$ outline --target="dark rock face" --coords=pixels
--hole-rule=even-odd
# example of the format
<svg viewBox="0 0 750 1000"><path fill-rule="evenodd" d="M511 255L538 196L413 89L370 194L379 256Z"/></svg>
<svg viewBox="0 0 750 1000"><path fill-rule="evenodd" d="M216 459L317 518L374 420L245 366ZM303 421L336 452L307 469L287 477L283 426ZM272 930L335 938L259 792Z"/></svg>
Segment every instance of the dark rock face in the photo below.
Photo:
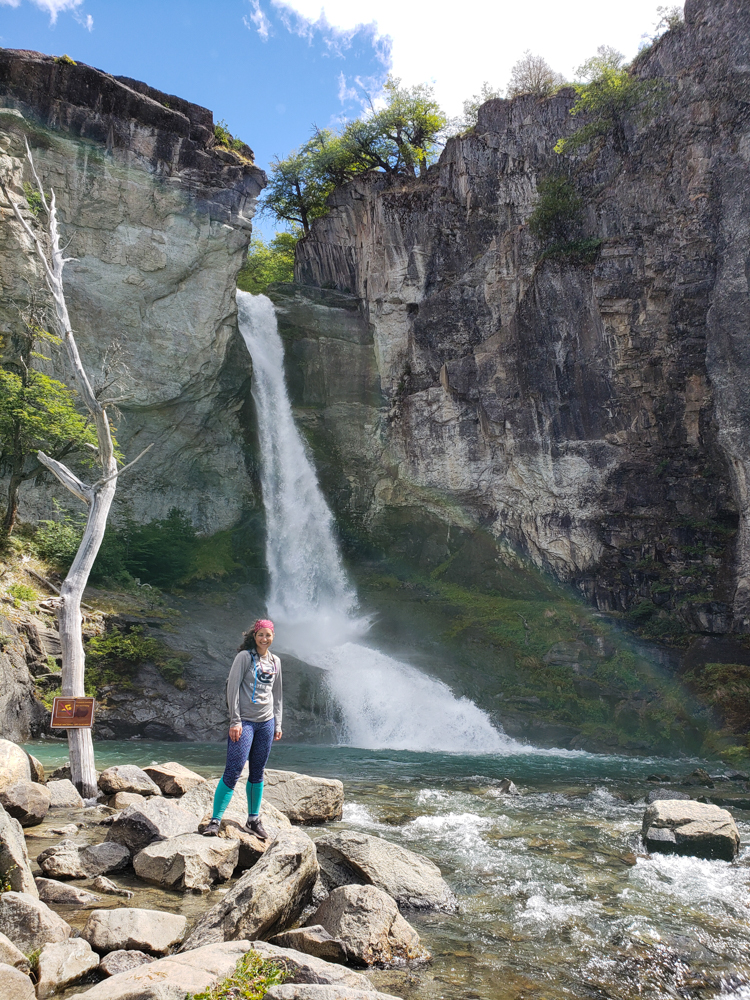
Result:
<svg viewBox="0 0 750 1000"><path fill-rule="evenodd" d="M637 74L665 81L667 97L656 118L631 124L620 142L609 141L596 157L571 159L571 168L585 203L583 235L603 241L596 262L585 266L568 258L544 259L527 226L539 181L561 169L554 142L581 122L570 117L571 90L541 102L531 97L487 102L472 133L449 141L437 165L415 183L369 174L333 194L330 211L298 249L296 281L309 289L279 290L283 324L309 362L299 392L327 397L315 428L337 446L343 484L363 462L369 467L364 489L344 489L333 501L373 529L400 511L428 506L450 523L455 507L559 577L572 582L602 610L638 610L646 635L669 639L670 630L722 636L750 630L750 435L747 259L750 255L747 99L750 83L744 61L750 38L750 10L732 0L687 0L685 25L668 33L638 60ZM340 294L359 307L359 323L372 342L359 345L379 380L384 402L366 401L367 365L346 372L358 389L359 427L352 430L354 407L325 374L345 337L320 330L318 297ZM298 302L309 295L305 319ZM353 444L358 431L366 447Z"/></svg>

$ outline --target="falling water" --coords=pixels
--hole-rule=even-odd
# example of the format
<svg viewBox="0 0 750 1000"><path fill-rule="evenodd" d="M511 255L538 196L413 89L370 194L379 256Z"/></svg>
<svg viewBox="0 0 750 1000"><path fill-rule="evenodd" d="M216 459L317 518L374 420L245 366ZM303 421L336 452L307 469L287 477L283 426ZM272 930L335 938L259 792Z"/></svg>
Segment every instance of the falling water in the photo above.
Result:
<svg viewBox="0 0 750 1000"><path fill-rule="evenodd" d="M301 659L326 671L327 686L343 713L345 731L341 740L353 746L427 751L498 752L519 751L519 745L494 729L487 715L468 699L455 697L448 686L397 660L357 641L367 632L368 620L356 614L357 596L344 571L335 539L333 517L325 501L304 444L294 421L284 378L283 345L278 332L274 307L268 297L237 291L240 330L254 362L253 393L259 425L262 488L267 524L266 555L270 578L269 612L283 627L285 648Z"/></svg>

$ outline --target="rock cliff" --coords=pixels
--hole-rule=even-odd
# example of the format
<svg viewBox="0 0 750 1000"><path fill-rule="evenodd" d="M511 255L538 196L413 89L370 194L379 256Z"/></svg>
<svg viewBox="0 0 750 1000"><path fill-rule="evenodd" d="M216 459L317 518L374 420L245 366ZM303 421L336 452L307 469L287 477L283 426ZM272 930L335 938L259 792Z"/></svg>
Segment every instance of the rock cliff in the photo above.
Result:
<svg viewBox="0 0 750 1000"><path fill-rule="evenodd" d="M714 636L750 632L750 455L748 262L750 258L750 70L750 8L736 0L687 0L685 24L667 33L636 61L638 76L662 79L667 97L656 117L630 123L620 141L568 161L585 204L584 236L603 241L594 264L543 257L527 226L541 180L561 169L554 142L581 122L568 114L575 96L570 89L544 101L528 96L485 103L474 131L448 141L438 163L416 182L369 174L334 192L330 212L299 245L294 286L275 291L291 353L292 388L319 454L339 513L374 533L400 515L417 520L425 510L445 524L479 524L561 579L572 583L602 609L635 612L648 635L669 639L696 632ZM450 531L434 555L432 565L450 555ZM321 326L323 308L350 319Z"/></svg>
<svg viewBox="0 0 750 1000"><path fill-rule="evenodd" d="M236 329L234 289L250 238L255 201L265 181L247 146L238 153L215 145L212 112L127 78L116 78L90 67L32 52L0 49L0 169L17 201L25 201L23 185L32 179L24 159L24 137L28 138L42 183L55 191L69 255L77 259L66 268L66 287L70 310L82 354L102 385L118 374L119 415L115 413L119 443L131 459L147 443L156 443L135 474L118 487L119 510L141 520L164 516L171 506L184 508L203 532L231 526L254 495L246 464L246 422L243 417L252 366ZM0 204L0 333L4 355L12 357L23 315L32 300L44 309L45 289L39 266L8 205ZM21 512L26 518L49 510L50 491L43 485L25 484ZM60 377L62 359L56 356L51 372Z"/></svg>

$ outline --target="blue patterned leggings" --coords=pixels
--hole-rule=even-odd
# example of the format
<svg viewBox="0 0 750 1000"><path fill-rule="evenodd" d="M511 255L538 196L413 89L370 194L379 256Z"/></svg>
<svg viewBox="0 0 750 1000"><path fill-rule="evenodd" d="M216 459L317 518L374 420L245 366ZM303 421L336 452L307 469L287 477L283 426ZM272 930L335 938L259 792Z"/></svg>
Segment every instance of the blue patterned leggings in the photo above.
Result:
<svg viewBox="0 0 750 1000"><path fill-rule="evenodd" d="M226 765L222 780L228 788L234 789L246 761L249 761L249 783L263 782L265 766L268 760L274 736L275 725L273 717L265 722L258 723L242 720L242 732L240 738L236 743L227 738L227 756Z"/></svg>

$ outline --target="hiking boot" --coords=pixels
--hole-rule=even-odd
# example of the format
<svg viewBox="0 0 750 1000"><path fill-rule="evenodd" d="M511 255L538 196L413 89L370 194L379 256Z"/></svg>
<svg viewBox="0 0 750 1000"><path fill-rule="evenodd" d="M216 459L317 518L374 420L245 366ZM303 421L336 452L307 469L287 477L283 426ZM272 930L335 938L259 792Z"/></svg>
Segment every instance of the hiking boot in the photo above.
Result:
<svg viewBox="0 0 750 1000"><path fill-rule="evenodd" d="M203 832L203 836L218 836L220 829L220 821L216 819L212 818L205 828Z"/></svg>
<svg viewBox="0 0 750 1000"><path fill-rule="evenodd" d="M259 818L249 818L249 816L244 828L244 830L254 836L261 840L265 840L269 839L269 835L265 830Z"/></svg>

